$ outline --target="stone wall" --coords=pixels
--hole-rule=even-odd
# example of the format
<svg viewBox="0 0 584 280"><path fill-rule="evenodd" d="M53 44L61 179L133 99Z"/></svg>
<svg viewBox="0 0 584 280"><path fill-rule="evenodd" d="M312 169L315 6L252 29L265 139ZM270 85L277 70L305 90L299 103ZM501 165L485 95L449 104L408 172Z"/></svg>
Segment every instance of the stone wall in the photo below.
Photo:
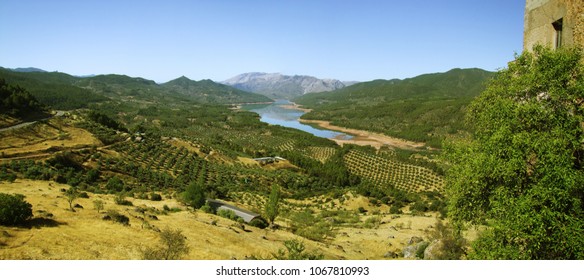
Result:
<svg viewBox="0 0 584 280"><path fill-rule="evenodd" d="M526 0L526 4L524 26L524 49L531 50L535 44L540 44L551 47L556 47L556 36L557 32L552 24L560 19L563 19L562 32L562 46L572 46L576 45L584 47L584 0Z"/></svg>

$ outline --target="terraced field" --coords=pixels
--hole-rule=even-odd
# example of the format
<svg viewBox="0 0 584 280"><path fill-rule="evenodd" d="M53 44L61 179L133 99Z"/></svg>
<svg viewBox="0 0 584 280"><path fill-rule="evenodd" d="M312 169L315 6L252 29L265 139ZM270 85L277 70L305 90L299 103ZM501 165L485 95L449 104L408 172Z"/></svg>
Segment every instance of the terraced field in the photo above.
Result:
<svg viewBox="0 0 584 280"><path fill-rule="evenodd" d="M329 159L336 153L336 149L335 149L331 147L309 147L305 149L305 154L310 157L324 163Z"/></svg>
<svg viewBox="0 0 584 280"><path fill-rule="evenodd" d="M399 189L410 192L442 190L444 183L443 178L432 171L426 168L418 166L402 163L382 154L378 155L372 154L357 150L353 150L345 155L345 160L350 172L381 187L389 185L392 185Z"/></svg>

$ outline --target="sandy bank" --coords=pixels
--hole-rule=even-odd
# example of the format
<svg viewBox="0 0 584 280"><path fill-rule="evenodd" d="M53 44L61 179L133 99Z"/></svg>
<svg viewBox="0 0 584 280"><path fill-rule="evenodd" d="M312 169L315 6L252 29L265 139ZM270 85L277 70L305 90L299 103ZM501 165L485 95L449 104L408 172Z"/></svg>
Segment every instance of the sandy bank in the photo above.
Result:
<svg viewBox="0 0 584 280"><path fill-rule="evenodd" d="M306 113L313 111L311 110L313 109L302 108L301 105L295 104L297 103L293 103L291 104L287 104L279 105L279 107L287 109L292 109L302 111Z"/></svg>
<svg viewBox="0 0 584 280"><path fill-rule="evenodd" d="M341 127L333 125L328 121L316 120L309 120L299 119L299 121L303 123L316 124L323 128L342 132L354 135L352 139L348 140L344 139L332 139L340 145L342 145L346 143L364 146L370 145L378 149L385 145L402 149L415 150L422 149L425 145L424 143L408 141L403 139L396 138L381 134L360 130Z"/></svg>

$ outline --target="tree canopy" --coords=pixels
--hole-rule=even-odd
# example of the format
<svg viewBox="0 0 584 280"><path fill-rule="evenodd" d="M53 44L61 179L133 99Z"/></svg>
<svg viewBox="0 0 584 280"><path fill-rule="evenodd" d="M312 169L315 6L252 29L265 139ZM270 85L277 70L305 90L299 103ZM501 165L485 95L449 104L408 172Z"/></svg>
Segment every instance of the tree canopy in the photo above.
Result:
<svg viewBox="0 0 584 280"><path fill-rule="evenodd" d="M508 65L508 69L501 70L483 93L470 105L466 121L472 132L468 138L451 142L446 145L445 154L452 166L448 171L446 192L449 200L449 214L455 223L487 224L487 228L472 245L469 257L480 259L584 259L584 174L582 167L584 156L584 105L584 68L582 51L577 49L562 49L554 51L543 47L536 47L533 53L525 52Z"/></svg>

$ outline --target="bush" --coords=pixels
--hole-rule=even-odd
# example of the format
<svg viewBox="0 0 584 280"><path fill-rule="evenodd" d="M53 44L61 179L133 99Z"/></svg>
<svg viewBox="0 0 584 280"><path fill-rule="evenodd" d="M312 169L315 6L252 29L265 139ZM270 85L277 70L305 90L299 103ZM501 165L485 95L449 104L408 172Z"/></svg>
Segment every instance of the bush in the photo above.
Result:
<svg viewBox="0 0 584 280"><path fill-rule="evenodd" d="M12 195L10 194L0 193L0 225L16 225L20 224L24 222L28 219L32 217L32 205L24 200L24 196L20 194L16 194Z"/></svg>
<svg viewBox="0 0 584 280"><path fill-rule="evenodd" d="M218 216L222 217L235 221L243 223L244 222L242 218L236 215L236 213L230 210L220 209L217 213Z"/></svg>
<svg viewBox="0 0 584 280"><path fill-rule="evenodd" d="M199 209L203 211L206 213L211 214L215 214L215 212L214 208L210 206L208 202L206 203L204 203L206 204Z"/></svg>
<svg viewBox="0 0 584 280"><path fill-rule="evenodd" d="M130 201L126 200L124 195L119 195L115 197L114 201L117 205L132 206L133 206L133 203Z"/></svg>
<svg viewBox="0 0 584 280"><path fill-rule="evenodd" d="M143 259L148 260L176 260L180 259L191 250L186 242L186 238L179 229L175 230L166 229L160 232L160 239L161 243L158 248L148 248L143 251Z"/></svg>
<svg viewBox="0 0 584 280"><path fill-rule="evenodd" d="M130 221L128 217L122 214L115 210L108 210L107 213L106 217L108 217L112 220L119 223L123 224L124 226L128 226L130 225L129 222Z"/></svg>
<svg viewBox="0 0 584 280"><path fill-rule="evenodd" d="M266 228L268 226L267 222L263 219L254 219L250 221L249 225L255 227L262 229Z"/></svg>
<svg viewBox="0 0 584 280"><path fill-rule="evenodd" d="M155 201L162 201L162 196L160 194L156 193L151 193L150 196L150 200Z"/></svg>
<svg viewBox="0 0 584 280"><path fill-rule="evenodd" d="M324 255L318 253L312 252L305 252L305 247L304 243L298 240L287 240L283 242L286 250L280 249L277 254L273 254L273 257L278 260L322 260L324 257Z"/></svg>

